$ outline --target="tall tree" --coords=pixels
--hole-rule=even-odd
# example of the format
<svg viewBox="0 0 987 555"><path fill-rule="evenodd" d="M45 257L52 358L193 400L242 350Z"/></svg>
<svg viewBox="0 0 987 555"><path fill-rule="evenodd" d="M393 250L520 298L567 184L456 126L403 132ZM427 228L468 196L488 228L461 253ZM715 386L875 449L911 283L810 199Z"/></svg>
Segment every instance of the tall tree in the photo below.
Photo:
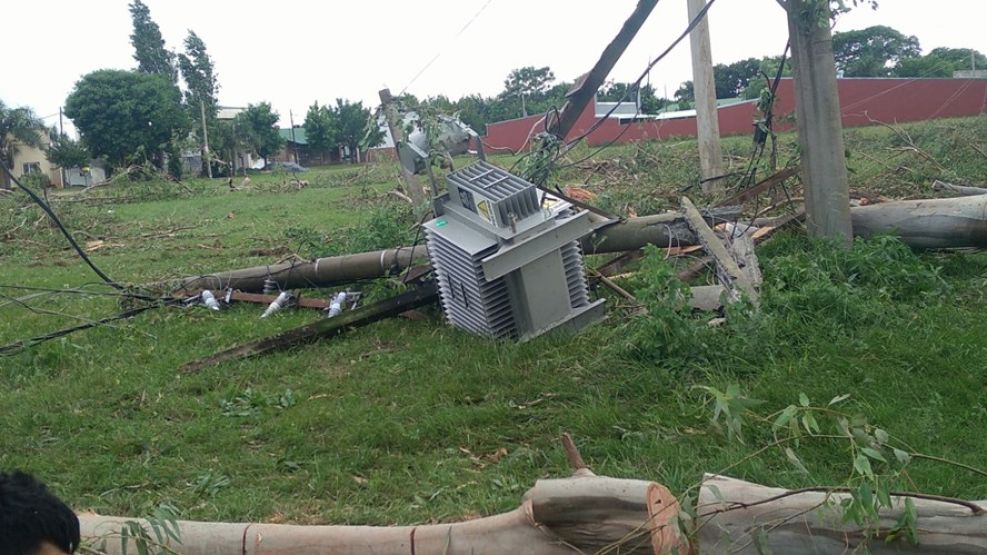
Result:
<svg viewBox="0 0 987 555"><path fill-rule="evenodd" d="M185 52L178 55L178 65L188 90L185 94L186 101L192 114L199 114L200 105L204 105L207 117L214 118L217 108L217 97L219 86L214 70L214 65L203 41L195 32L190 30L188 35L184 42Z"/></svg>
<svg viewBox="0 0 987 555"><path fill-rule="evenodd" d="M279 115L273 111L270 103L266 102L255 104L249 104L247 108L236 116L236 121L238 132L243 138L242 142L255 153L266 160L276 154L283 145L283 140L280 135L278 128Z"/></svg>
<svg viewBox="0 0 987 555"><path fill-rule="evenodd" d="M320 106L317 101L307 110L304 126L307 142L312 149L322 151L334 149L338 144L338 123L335 112L328 106Z"/></svg>
<svg viewBox="0 0 987 555"><path fill-rule="evenodd" d="M5 164L8 169L13 169L13 159L17 152L17 145L40 147L43 143L43 138L46 131L43 121L36 117L32 110L26 107L13 108L6 106L0 99L0 163ZM5 172L0 172L0 187L9 188L10 184Z"/></svg>
<svg viewBox="0 0 987 555"><path fill-rule="evenodd" d="M133 32L130 37L135 51L134 58L138 63L138 71L143 73L163 75L168 77L173 83L177 81L177 71L175 65L175 53L167 50L158 25L151 17L149 8L140 0L133 0L129 5L133 26Z"/></svg>
<svg viewBox="0 0 987 555"><path fill-rule="evenodd" d="M879 25L862 29L835 33L832 40L833 50L837 68L847 77L885 77L891 75L894 68L903 61L920 56L921 50L918 38L914 36L907 36L888 26Z"/></svg>
<svg viewBox="0 0 987 555"><path fill-rule="evenodd" d="M958 70L981 69L987 69L987 57L978 51L971 49L961 49L941 47L934 49L924 56L905 59L901 61L894 71L894 75L901 77L952 77L954 72Z"/></svg>
<svg viewBox="0 0 987 555"><path fill-rule="evenodd" d="M555 80L555 76L549 67L536 68L532 66L521 67L510 72L504 83L504 95L520 98L522 114L525 118L528 114L527 107L527 99L545 92L548 88L549 84Z"/></svg>
<svg viewBox="0 0 987 555"><path fill-rule="evenodd" d="M132 160L147 157L160 166L162 149L168 144L174 134L184 134L188 128L188 117L181 104L181 94L166 76L119 70L98 70L82 77L66 100L65 113L73 122L94 155L103 156L116 165L123 165Z"/></svg>
<svg viewBox="0 0 987 555"><path fill-rule="evenodd" d="M852 225L850 220L848 179L830 26L832 15L830 0L776 0L786 10L794 69L794 80L802 181L805 186L807 230L811 236L828 239L848 247L852 240ZM832 0L839 5L845 0Z"/></svg>

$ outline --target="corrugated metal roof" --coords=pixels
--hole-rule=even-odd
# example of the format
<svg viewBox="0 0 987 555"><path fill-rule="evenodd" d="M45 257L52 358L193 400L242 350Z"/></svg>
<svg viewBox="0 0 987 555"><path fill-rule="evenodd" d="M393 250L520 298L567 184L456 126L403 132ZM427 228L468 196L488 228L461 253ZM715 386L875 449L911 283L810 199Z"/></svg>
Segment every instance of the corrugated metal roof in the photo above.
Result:
<svg viewBox="0 0 987 555"><path fill-rule="evenodd" d="M279 129L279 133L282 138L289 142L292 142L299 145L308 145L305 129L304 127L295 127L294 129L290 128L283 128Z"/></svg>

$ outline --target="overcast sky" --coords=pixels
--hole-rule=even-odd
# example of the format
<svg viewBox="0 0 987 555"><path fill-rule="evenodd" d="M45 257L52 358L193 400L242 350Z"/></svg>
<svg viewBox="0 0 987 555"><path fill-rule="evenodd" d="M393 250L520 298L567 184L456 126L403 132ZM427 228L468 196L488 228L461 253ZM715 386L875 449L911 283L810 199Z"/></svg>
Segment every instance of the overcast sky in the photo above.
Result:
<svg viewBox="0 0 987 555"><path fill-rule="evenodd" d="M420 97L443 94L453 98L472 93L496 95L512 67L549 65L559 80L571 80L588 70L632 10L637 0L362 0L358 1L254 0L145 0L170 49L180 49L188 30L193 28L206 44L217 68L222 106L244 106L249 102L270 101L281 116L281 124L287 127L290 109L300 124L310 103L344 97L375 105L379 88L386 86L396 93L405 88ZM9 105L27 105L56 125L58 109L81 75L100 68L134 68L128 0L5 0L2 9L3 71L0 75L0 98ZM971 47L987 53L987 0L880 0L880 9L859 8L837 21L837 32L883 24L918 37L925 52L939 46ZM709 12L714 63L728 63L745 58L780 54L788 37L784 13L774 0L718 0ZM686 0L661 0L611 75L612 79L630 81L681 32L687 23ZM670 94L690 76L688 40L654 68L650 79L659 95ZM439 58L413 82L414 75L439 52Z"/></svg>

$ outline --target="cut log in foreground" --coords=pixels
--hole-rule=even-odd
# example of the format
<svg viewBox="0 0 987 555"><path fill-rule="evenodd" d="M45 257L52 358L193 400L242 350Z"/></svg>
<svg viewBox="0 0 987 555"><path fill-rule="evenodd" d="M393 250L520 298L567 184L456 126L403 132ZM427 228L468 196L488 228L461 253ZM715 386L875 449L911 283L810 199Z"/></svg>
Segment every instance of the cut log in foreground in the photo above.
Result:
<svg viewBox="0 0 987 555"><path fill-rule="evenodd" d="M750 555L765 553L792 555L815 555L855 553L866 540L863 528L844 521L838 504L847 494L819 491L792 492L722 476L706 475L700 494L697 510L699 552ZM987 501L967 505L922 498L912 498L917 511L918 546L909 545L902 540L886 543L884 539L893 528L904 504L904 498L895 496L891 498L895 510L881 511L880 536L867 542L867 552L875 555L897 553L952 554L987 554Z"/></svg>
<svg viewBox="0 0 987 555"><path fill-rule="evenodd" d="M896 235L914 249L987 247L987 195L943 199L898 201L851 208L851 214L855 235L865 237L883 234ZM324 287L393 275L413 264L427 259L425 246L418 246L414 249L406 247L319 259L313 262L276 264L183 279L180 286L186 289L224 289L230 287L244 291L257 292L263 289L265 279L273 279L281 289ZM652 243L660 247L696 245L697 239L681 213L671 213L628 219L597 231L582 241L584 250L588 254L631 251ZM736 208L708 214L707 221L714 224L730 221L738 217Z"/></svg>
<svg viewBox="0 0 987 555"><path fill-rule="evenodd" d="M655 482L599 477L584 467L571 478L540 480L525 494L520 507L508 513L459 523L392 527L350 526L303 526L268 524L180 522L181 543L170 542L169 547L181 555L323 555L427 555L571 555L575 553L596 553L609 546L619 546L612 553L686 555L687 548L675 525L670 523L678 514L678 503L667 489ZM116 536L126 520L116 517L80 515L83 538L106 538L108 554L122 553L120 540ZM132 543L128 552L137 552Z"/></svg>
<svg viewBox="0 0 987 555"><path fill-rule="evenodd" d="M700 491L696 512L697 531L692 536L691 552L687 538L678 531L679 503L665 487L653 482L596 476L583 467L572 478L540 480L525 494L520 507L508 513L452 524L388 527L352 526L303 526L270 524L179 522L182 542L168 544L175 552L186 555L270 555L279 554L392 555L425 554L462 555L563 555L599 553L683 555L688 553L753 555L768 552L787 555L833 555L855 552L866 540L869 553L987 554L987 503L960 503L913 497L917 513L918 546L909 545L904 539L886 542L901 509L882 511L879 536L868 539L860 527L844 522L838 508L844 494L819 491L788 491L721 476L707 475ZM80 515L83 539L106 538L108 554L122 553L117 535L126 519L93 515ZM903 497L892 497L894 507L903 507Z"/></svg>

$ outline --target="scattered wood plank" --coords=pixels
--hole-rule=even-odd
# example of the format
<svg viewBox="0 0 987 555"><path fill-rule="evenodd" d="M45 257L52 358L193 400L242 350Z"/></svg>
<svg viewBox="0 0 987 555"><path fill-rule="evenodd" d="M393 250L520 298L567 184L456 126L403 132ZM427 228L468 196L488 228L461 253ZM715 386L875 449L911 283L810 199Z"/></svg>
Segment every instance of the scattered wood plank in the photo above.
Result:
<svg viewBox="0 0 987 555"><path fill-rule="evenodd" d="M959 185L946 182L939 180L935 180L932 185L932 189L938 191L943 191L953 193L957 196L974 196L987 194L987 188Z"/></svg>
<svg viewBox="0 0 987 555"><path fill-rule="evenodd" d="M753 227L742 224L727 223L724 228L727 234L726 246L729 252L749 281L755 288L759 288L763 281L758 259L754 248Z"/></svg>
<svg viewBox="0 0 987 555"><path fill-rule="evenodd" d="M693 203L686 197L682 197L682 205L688 222L695 232L700 243L708 254L712 257L717 269L717 276L721 283L730 291L732 300L738 300L740 291L745 294L756 307L759 303L759 293L754 285L731 255L724 244L709 226Z"/></svg>
<svg viewBox="0 0 987 555"><path fill-rule="evenodd" d="M181 369L186 372L196 372L208 367L226 362L243 359L311 342L320 338L335 336L351 329L365 326L383 319L432 303L438 299L438 286L432 282L392 298L345 312L333 318L325 319L266 338L238 346L186 364Z"/></svg>

